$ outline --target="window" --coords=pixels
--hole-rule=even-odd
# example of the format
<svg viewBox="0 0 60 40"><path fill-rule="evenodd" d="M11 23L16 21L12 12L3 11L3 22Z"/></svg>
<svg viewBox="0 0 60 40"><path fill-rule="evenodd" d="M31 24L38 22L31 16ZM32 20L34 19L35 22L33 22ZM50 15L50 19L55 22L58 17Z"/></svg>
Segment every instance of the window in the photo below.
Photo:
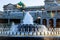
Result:
<svg viewBox="0 0 60 40"><path fill-rule="evenodd" d="M54 17L55 15L55 11L49 11L47 12L50 17Z"/></svg>

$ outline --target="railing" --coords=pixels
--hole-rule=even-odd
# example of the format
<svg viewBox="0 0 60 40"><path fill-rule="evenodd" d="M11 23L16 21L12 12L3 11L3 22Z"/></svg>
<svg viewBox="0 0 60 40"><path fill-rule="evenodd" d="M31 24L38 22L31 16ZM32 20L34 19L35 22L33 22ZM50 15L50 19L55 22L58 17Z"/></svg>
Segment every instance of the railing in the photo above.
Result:
<svg viewBox="0 0 60 40"><path fill-rule="evenodd" d="M43 37L41 36L45 37L49 37L53 36L51 37L56 36L60 36L60 32L16 32L6 31L2 32L1 30L0 35L1 36L9 36L13 37L11 36L16 37L23 37L28 36L28 37L32 36L30 37L34 36L38 37L36 36Z"/></svg>
<svg viewBox="0 0 60 40"><path fill-rule="evenodd" d="M48 28L47 31L60 31L60 28ZM9 31L11 29L7 27L7 28L0 27L0 32L1 30L5 31ZM40 31L42 29L40 28L32 28L31 31ZM25 28L20 28L21 30L19 31L25 31ZM29 28L27 28L28 33L29 32ZM43 28L43 30L44 30L44 29Z"/></svg>
<svg viewBox="0 0 60 40"><path fill-rule="evenodd" d="M58 37L56 36L60 37L60 28L53 28L55 29L51 28L53 29L49 28L48 31L42 31L41 33L40 29L38 32L37 30L33 31L29 31L25 32L27 31L21 31L23 30L19 31L15 32L16 31L12 32L14 31L10 31L9 32L10 28L0 28L0 36L4 36L15 37Z"/></svg>
<svg viewBox="0 0 60 40"><path fill-rule="evenodd" d="M0 23L0 28L4 28L7 27L7 28L11 26L8 26L8 23Z"/></svg>

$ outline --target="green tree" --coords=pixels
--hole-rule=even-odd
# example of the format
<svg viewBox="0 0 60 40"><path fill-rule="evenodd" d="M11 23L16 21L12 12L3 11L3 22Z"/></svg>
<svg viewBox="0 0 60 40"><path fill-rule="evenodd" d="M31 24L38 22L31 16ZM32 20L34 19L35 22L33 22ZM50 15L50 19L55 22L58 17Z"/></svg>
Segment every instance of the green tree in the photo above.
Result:
<svg viewBox="0 0 60 40"><path fill-rule="evenodd" d="M20 7L21 5L23 9L25 6L25 4L20 1L18 4Z"/></svg>

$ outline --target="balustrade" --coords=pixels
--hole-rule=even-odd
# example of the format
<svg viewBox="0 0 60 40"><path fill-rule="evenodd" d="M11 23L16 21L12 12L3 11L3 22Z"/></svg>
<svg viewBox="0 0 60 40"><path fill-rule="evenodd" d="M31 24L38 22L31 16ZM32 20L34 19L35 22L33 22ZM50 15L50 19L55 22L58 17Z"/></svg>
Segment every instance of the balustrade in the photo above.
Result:
<svg viewBox="0 0 60 40"><path fill-rule="evenodd" d="M32 29L34 28L30 29L33 31L29 31L29 29L28 27L28 31L25 31L24 27L23 30L24 28L23 32L21 27L20 33L19 31L15 32L9 31L4 30L7 29L7 30L11 28L0 28L1 32L0 30L0 36L60 36L60 30L59 30L60 28L54 28L50 29L52 28L48 29L48 31L46 31L42 32L37 30L37 28ZM36 29L35 30L35 31L32 30ZM57 29L58 31L56 31ZM38 29L39 29L39 28L38 27Z"/></svg>

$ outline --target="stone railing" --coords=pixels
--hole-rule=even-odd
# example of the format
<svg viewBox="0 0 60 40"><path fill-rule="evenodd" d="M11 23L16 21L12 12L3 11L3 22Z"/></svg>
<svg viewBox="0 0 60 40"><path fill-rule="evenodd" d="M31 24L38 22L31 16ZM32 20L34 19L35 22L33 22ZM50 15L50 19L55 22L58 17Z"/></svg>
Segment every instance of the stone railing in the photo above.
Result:
<svg viewBox="0 0 60 40"><path fill-rule="evenodd" d="M25 36L30 37L56 37L54 36L58 37L56 36L60 37L60 28L56 28L52 29L54 28L50 29L52 28L48 29L48 31L41 31L43 32L39 31L29 31L31 32L27 31L28 32L24 31L21 31L23 30L15 32L10 31L9 32L10 28L0 28L0 36L4 36L17 37L27 37Z"/></svg>
<svg viewBox="0 0 60 40"><path fill-rule="evenodd" d="M35 37L33 36L38 37L36 36L43 37L41 36L45 37L48 37L53 36L51 37L56 36L60 36L60 32L17 32L5 31L4 32L0 31L0 36L9 36L13 37L11 36L15 37L13 36L18 37L22 37L29 36L27 37L31 36Z"/></svg>

